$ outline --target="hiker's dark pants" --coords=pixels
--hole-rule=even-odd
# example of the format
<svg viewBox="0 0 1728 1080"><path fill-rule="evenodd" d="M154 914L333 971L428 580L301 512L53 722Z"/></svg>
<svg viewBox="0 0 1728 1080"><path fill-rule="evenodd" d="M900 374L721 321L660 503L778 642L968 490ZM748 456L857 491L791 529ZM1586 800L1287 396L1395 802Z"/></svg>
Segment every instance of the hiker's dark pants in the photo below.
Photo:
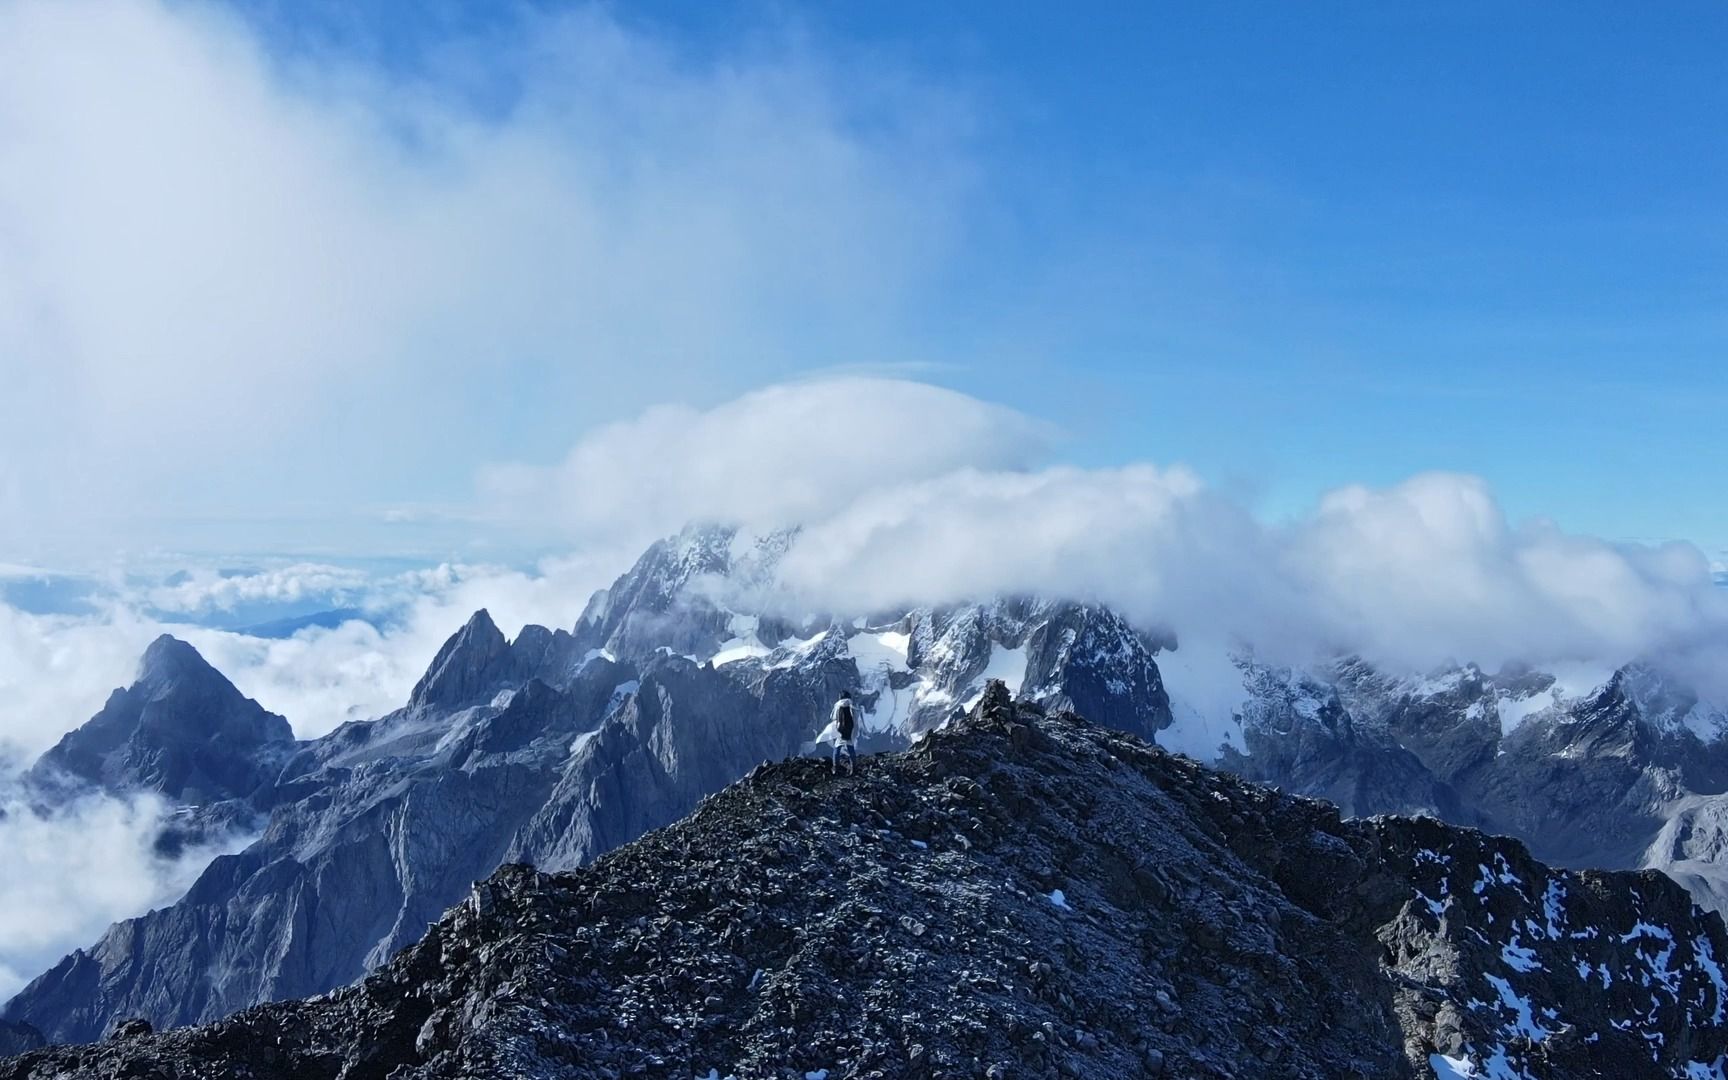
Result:
<svg viewBox="0 0 1728 1080"><path fill-rule="evenodd" d="M835 743L832 762L833 771L838 772L839 762L843 753L849 758L849 771L856 772L856 753L854 743L848 740L840 740Z"/></svg>

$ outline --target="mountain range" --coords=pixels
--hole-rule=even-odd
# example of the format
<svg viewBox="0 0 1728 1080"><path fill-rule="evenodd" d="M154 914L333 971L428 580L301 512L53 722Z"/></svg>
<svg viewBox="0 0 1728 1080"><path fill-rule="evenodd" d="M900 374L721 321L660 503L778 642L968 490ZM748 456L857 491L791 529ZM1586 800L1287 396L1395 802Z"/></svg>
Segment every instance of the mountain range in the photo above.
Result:
<svg viewBox="0 0 1728 1080"><path fill-rule="evenodd" d="M155 791L183 807L164 844L235 831L258 837L242 851L218 857L177 903L123 922L38 977L5 1007L6 1024L60 1042L91 1042L131 1017L161 1028L217 1021L253 1004L319 995L381 970L501 866L532 864L547 874L574 870L688 814L761 763L810 753L834 696L847 689L861 702L866 750L907 751L954 725L997 679L1028 708L1087 716L1111 729L1154 742L1181 732L1189 710L1158 663L1181 652L1168 630L1135 626L1103 605L1016 596L933 609L786 618L768 599L784 535L749 542L729 530L695 528L654 545L610 588L595 595L570 630L528 626L510 640L482 610L447 641L400 710L297 742L283 720L248 700L185 644L166 637L147 650L137 682L47 754L31 772L45 799L80 786ZM1521 838L1537 857L1563 867L1663 868L1709 908L1722 906L1728 772L1724 714L1638 664L1586 687L1537 671L1484 672L1465 664L1418 678L1392 676L1355 657L1337 657L1301 670L1261 664L1245 651L1232 659L1244 688L1207 763L1297 795L1325 797L1349 815L1423 815Z"/></svg>
<svg viewBox="0 0 1728 1080"><path fill-rule="evenodd" d="M125 1076L315 1078L839 1077L1208 1077L1276 1075L1295 1078L1722 1077L1728 1044L1727 932L1660 873L1559 873L1533 861L1520 843L1424 818L1344 819L1332 804L1273 792L1160 750L1137 737L1011 698L996 681L965 717L850 776L804 757L759 767L687 816L573 872L550 874L513 862L476 884L420 940L354 986L313 1000L258 1006L211 1025L162 1033L131 1020L98 1046L46 1048L0 1064L4 1080Z"/></svg>

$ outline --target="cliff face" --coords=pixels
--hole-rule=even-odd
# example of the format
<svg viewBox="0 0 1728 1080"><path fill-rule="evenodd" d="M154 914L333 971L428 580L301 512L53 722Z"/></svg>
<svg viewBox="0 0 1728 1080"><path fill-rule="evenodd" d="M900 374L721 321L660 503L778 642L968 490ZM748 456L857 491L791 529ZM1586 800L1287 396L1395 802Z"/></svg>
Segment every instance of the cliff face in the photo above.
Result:
<svg viewBox="0 0 1728 1080"><path fill-rule="evenodd" d="M1242 749L1224 748L1217 762L1253 780L1336 801L1348 814L1424 813L1518 837L1545 861L1569 867L1648 867L1673 870L1708 907L1724 904L1723 873L1712 845L1689 842L1695 824L1708 829L1715 812L1703 811L1669 829L1679 814L1728 794L1728 717L1648 668L1634 664L1613 673L1601 685L1564 688L1550 675L1516 668L1491 675L1469 664L1417 677L1393 677L1349 656L1301 672L1241 662L1246 700L1238 711Z"/></svg>
<svg viewBox="0 0 1728 1080"><path fill-rule="evenodd" d="M245 697L189 644L164 634L151 644L143 655L137 680L130 688L115 690L102 710L44 754L31 771L31 780L46 793L85 784L110 790L152 790L176 802L199 805L246 798L267 781L295 743L288 721Z"/></svg>
<svg viewBox="0 0 1728 1080"><path fill-rule="evenodd" d="M97 1046L41 1049L0 1066L7 1080L118 1075L389 1078L694 1076L699 1077L919 1076L1718 1077L1727 1046L1724 926L1658 873L1559 873L1534 862L1519 843L1425 819L1342 820L1333 806L1256 787L1107 728L1010 699L996 684L967 718L841 778L808 758L760 767L680 821L567 874L509 865L478 885L417 944L355 986L315 1000L260 1006L210 1026L150 1036L132 1028Z"/></svg>

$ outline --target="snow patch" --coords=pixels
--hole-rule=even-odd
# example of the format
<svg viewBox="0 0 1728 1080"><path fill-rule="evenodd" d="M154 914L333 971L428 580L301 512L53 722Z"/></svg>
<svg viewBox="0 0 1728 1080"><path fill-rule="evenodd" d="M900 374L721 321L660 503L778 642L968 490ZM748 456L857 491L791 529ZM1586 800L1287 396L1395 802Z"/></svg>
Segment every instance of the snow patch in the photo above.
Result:
<svg viewBox="0 0 1728 1080"><path fill-rule="evenodd" d="M862 676L874 671L901 673L909 671L907 660L910 639L908 634L891 631L873 633L858 633L849 638L847 642L848 649Z"/></svg>
<svg viewBox="0 0 1728 1080"><path fill-rule="evenodd" d="M1430 1056L1430 1065L1435 1073L1436 1080L1474 1080L1479 1075L1474 1065L1468 1057L1452 1057L1436 1053Z"/></svg>
<svg viewBox="0 0 1728 1080"><path fill-rule="evenodd" d="M781 654L780 659L771 665L771 669L785 669L794 667L808 656L827 635L828 631L823 630L806 639L789 638L782 641L773 652Z"/></svg>
<svg viewBox="0 0 1728 1080"><path fill-rule="evenodd" d="M1693 951L1697 962L1715 987L1716 1002L1712 1023L1722 1024L1728 1011L1728 982L1725 982L1723 971L1713 954L1713 947L1707 937L1701 936L1695 938Z"/></svg>
<svg viewBox="0 0 1728 1080"><path fill-rule="evenodd" d="M1428 675L1415 680L1410 687L1410 691L1413 696L1421 698L1430 698L1450 693L1456 690L1471 671L1467 668L1457 668Z"/></svg>
<svg viewBox="0 0 1728 1080"><path fill-rule="evenodd" d="M1530 717L1561 705L1562 701L1556 688L1551 686L1548 690L1521 697L1516 697L1503 691L1497 693L1496 706L1502 734L1509 735Z"/></svg>
<svg viewBox="0 0 1728 1080"><path fill-rule="evenodd" d="M1543 968L1534 950L1520 944L1520 936L1514 935L1512 941L1501 949L1501 960L1512 970L1525 973Z"/></svg>
<svg viewBox="0 0 1728 1080"><path fill-rule="evenodd" d="M748 637L736 637L724 642L710 659L710 663L715 667L719 667L742 660L767 656L773 651L762 645L753 635Z"/></svg>
<svg viewBox="0 0 1728 1080"><path fill-rule="evenodd" d="M1563 905L1566 895L1565 885L1556 877L1550 881L1544 893L1543 902L1546 935L1549 940L1558 940L1564 935L1566 918Z"/></svg>
<svg viewBox="0 0 1728 1080"><path fill-rule="evenodd" d="M640 680L627 680L616 685L608 701L604 716L609 717L620 708L629 697L637 693L640 688Z"/></svg>
<svg viewBox="0 0 1728 1080"><path fill-rule="evenodd" d="M1514 1019L1506 1025L1511 1033L1524 1036L1535 1042L1545 1041L1552 1033L1536 1022L1533 1008L1529 999L1518 993L1505 978L1493 975L1486 975L1485 980L1497 990L1501 1006L1514 1013Z"/></svg>
<svg viewBox="0 0 1728 1080"><path fill-rule="evenodd" d="M893 630L855 634L847 640L847 649L857 667L865 696L873 692L877 695L872 707L861 715L861 726L865 732L903 731L911 723L911 715L916 706L929 698L933 689L926 680L920 678L896 688L893 677L911 672L907 659L910 636Z"/></svg>

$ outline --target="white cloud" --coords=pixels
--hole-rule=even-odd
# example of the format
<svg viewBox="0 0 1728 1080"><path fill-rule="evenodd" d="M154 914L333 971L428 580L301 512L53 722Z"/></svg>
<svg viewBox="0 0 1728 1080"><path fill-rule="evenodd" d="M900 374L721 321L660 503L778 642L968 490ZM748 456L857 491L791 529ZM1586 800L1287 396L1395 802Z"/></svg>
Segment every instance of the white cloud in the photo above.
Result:
<svg viewBox="0 0 1728 1080"><path fill-rule="evenodd" d="M252 536L269 537L283 519L370 514L374 505L441 498L509 444L553 445L548 436L663 397L670 386L700 399L809 363L878 360L904 304L947 250L967 182L963 108L882 65L861 81L794 34L760 35L738 51L696 55L624 27L599 8L522 16L476 41L444 41L431 75L392 75L332 52L285 60L237 17L212 4L128 0L20 0L0 7L0 443L0 543L56 558L81 545L107 556L119 521L131 549L170 530L180 541L254 517Z"/></svg>
<svg viewBox="0 0 1728 1080"><path fill-rule="evenodd" d="M438 646L475 608L487 606L508 633L528 621L561 626L649 540L695 519L806 526L782 568L792 604L853 610L1029 591L1105 601L1194 641L1242 637L1277 655L1349 647L1412 668L1450 659L1611 664L1653 653L1703 680L1728 680L1728 600L1694 547L1619 545L1507 518L1480 479L1435 473L1383 489L1343 488L1299 520L1272 525L1182 467L1047 465L1056 434L1039 420L925 383L851 377L776 385L709 408L649 401L706 402L811 365L901 361L900 316L954 243L969 182L963 108L878 68L862 81L792 37L701 60L625 27L600 9L530 15L477 50L449 42L448 65L506 89L481 102L431 78L395 77L332 56L283 60L239 20L208 4L149 0L17 0L0 8L0 555L68 564L212 523L247 520L266 538L293 515L504 522L524 536L558 535L579 553L523 571L453 564L384 580L310 560L227 577L209 570L138 595L117 587L94 616L36 616L0 604L0 741L34 753L95 712L164 628L187 637L239 686L309 736L400 705ZM18 810L0 820L0 847L21 862L0 889L0 995L15 969L172 894L184 869L150 859L156 805L99 799L49 821ZM383 630L359 621L276 640L161 624L146 611L198 614L316 598L391 608ZM447 506L478 461L549 459L584 431L558 464L507 464L483 472L480 508Z"/></svg>
<svg viewBox="0 0 1728 1080"><path fill-rule="evenodd" d="M1248 508L1206 488L1186 471L1132 466L1105 470L1055 468L1024 474L961 472L893 493L878 492L806 531L787 558L786 575L804 605L832 596L850 607L983 596L1002 591L1030 591L1110 602L1144 623L1172 626L1186 639L1251 642L1263 653L1293 661L1336 649L1358 651L1398 668L1421 670L1447 661L1620 664L1645 655L1668 663L1728 694L1721 672L1728 657L1728 595L1713 585L1703 554L1689 544L1621 545L1563 532L1547 522L1511 525L1481 479L1430 473L1380 491L1353 487L1327 495L1313 514L1283 526L1264 525Z"/></svg>
<svg viewBox="0 0 1728 1080"><path fill-rule="evenodd" d="M571 558L547 561L530 573L485 567L442 566L370 582L362 590L368 599L398 609L384 631L360 621L274 640L157 621L140 611L154 595L117 593L95 615L33 615L0 603L0 849L8 858L8 873L0 877L0 1001L73 948L88 945L114 921L141 913L179 897L214 855L243 846L244 837L167 860L153 850L169 807L156 797L91 795L46 815L25 804L9 770L12 757L31 758L99 709L110 691L133 682L140 653L156 635L169 631L190 641L245 693L290 718L301 738L323 734L343 721L379 715L401 705L439 646L477 607L488 607L508 634L528 621L568 625L592 591L621 569L614 561ZM314 566L213 579L224 586L213 595L188 590L178 594L188 608L202 608L229 596L294 600L330 584L356 589L351 574Z"/></svg>
<svg viewBox="0 0 1728 1080"><path fill-rule="evenodd" d="M9 863L0 880L0 1002L73 948L89 945L112 923L174 900L220 850L235 850L245 838L165 860L153 851L168 807L148 793L125 798L94 794L44 815L25 803L11 774L11 760L31 758L98 710L112 689L132 683L140 654L155 635L169 631L190 641L245 693L290 718L301 738L323 734L345 720L375 716L400 706L444 639L478 607L488 607L508 634L529 621L568 625L591 593L623 567L604 557L549 560L530 572L446 565L361 583L353 571L321 566L289 566L224 577L200 570L167 598L156 589L104 593L101 610L92 615L36 615L0 603L0 847ZM359 620L277 641L159 621L143 612L155 604L193 612L257 599L290 602L347 590L393 612L383 631Z"/></svg>
<svg viewBox="0 0 1728 1080"><path fill-rule="evenodd" d="M42 750L96 712L111 691L132 681L141 652L160 631L159 625L124 605L110 605L96 616L34 615L0 603L0 750L7 744L32 754Z"/></svg>
<svg viewBox="0 0 1728 1080"><path fill-rule="evenodd" d="M207 848L187 851L173 859L160 857L152 850L168 809L162 801L147 794L125 799L91 795L46 816L29 807L8 780L0 782L0 850L7 852L8 872L0 877L0 1001L7 998L71 949L90 944L113 922L167 903L180 896L215 855L243 846L243 837Z"/></svg>
<svg viewBox="0 0 1728 1080"><path fill-rule="evenodd" d="M1543 520L1513 527L1480 478L1430 473L1381 492L1353 486L1330 494L1293 535L1283 568L1322 603L1321 616L1337 638L1410 660L1459 659L1618 663L1643 655L1695 668L1708 658L1728 658L1728 595L1713 586L1704 553L1689 543L1619 544L1568 533Z"/></svg>
<svg viewBox="0 0 1728 1080"><path fill-rule="evenodd" d="M706 411L668 408L599 431L579 442L559 470L512 473L526 502L565 523L573 540L627 533L664 534L691 518L804 527L782 564L783 601L793 609L871 610L1027 591L1111 603L1144 623L1170 626L1188 640L1247 640L1263 653L1296 661L1336 649L1357 650L1395 667L1422 669L1451 660L1614 666L1642 656L1668 663L1718 693L1728 693L1728 593L1713 585L1708 560L1694 546L1618 544L1565 532L1548 522L1511 523L1481 478L1429 473L1384 489L1342 487L1298 520L1272 525L1184 468L1037 466L1051 440L1042 424L965 396L901 381L839 380L779 386Z"/></svg>
<svg viewBox="0 0 1728 1080"><path fill-rule="evenodd" d="M288 718L302 739L324 734L344 721L373 718L401 706L441 645L476 609L487 608L506 635L513 636L526 623L570 627L594 590L608 583L627 563L603 556L547 560L530 572L487 567L444 566L376 583L373 592L403 606L381 629L360 620L332 628L309 628L284 639L266 639L214 630L174 628L246 694Z"/></svg>
<svg viewBox="0 0 1728 1080"><path fill-rule="evenodd" d="M487 498L504 514L544 524L548 516L565 528L566 541L640 547L695 520L766 526L823 520L846 509L865 492L898 490L905 485L965 468L1013 469L1045 459L1054 430L1029 417L954 391L905 380L841 377L774 386L704 411L676 404L656 407L631 420L604 425L581 439L561 464L553 468L500 467L481 477Z"/></svg>
<svg viewBox="0 0 1728 1080"><path fill-rule="evenodd" d="M222 578L201 570L165 597L158 587L110 594L92 615L37 615L0 603L0 746L33 756L97 712L113 689L131 684L141 652L156 635L169 632L190 642L244 693L289 719L300 738L316 737L345 721L375 717L402 705L440 646L477 608L487 607L506 634L514 635L525 623L570 627L594 590L610 582L634 556L597 548L592 554L545 560L530 571L494 567L449 565L367 580L356 571L325 567L287 567ZM389 615L378 626L356 619L335 627L310 627L287 638L271 639L157 619L149 610L201 611L238 599L291 602L314 597L338 604L349 600Z"/></svg>
<svg viewBox="0 0 1728 1080"><path fill-rule="evenodd" d="M1420 670L1451 659L1609 668L1641 656L1666 662L1716 694L1728 694L1728 593L1712 583L1708 560L1690 544L1624 545L1566 533L1547 522L1511 523L1480 478L1430 473L1384 489L1340 488L1300 519L1271 525L1185 468L1039 466L1052 434L1042 423L956 393L912 383L848 378L777 386L704 411L671 406L595 431L553 469L504 469L492 476L493 505L557 520L583 556L545 561L530 571L450 565L358 583L352 571L307 564L226 577L197 572L168 596L180 610L203 610L253 598L360 597L360 605L392 613L379 629L360 621L271 641L214 630L174 626L252 697L288 717L303 737L399 706L443 640L476 608L488 607L508 634L528 622L569 627L593 589L607 584L649 541L693 519L727 519L755 528L804 524L781 567L782 601L794 609L872 610L1021 591L1109 602L1143 623L1172 627L1188 643L1245 640L1270 657L1298 662L1322 650L1355 649L1392 666ZM0 737L35 751L95 711L111 688L129 683L138 653L163 626L140 612L161 590L118 596L97 616L29 616L0 606Z"/></svg>
<svg viewBox="0 0 1728 1080"><path fill-rule="evenodd" d="M192 614L213 611L231 611L243 604L290 604L315 599L337 608L355 604L371 582L369 575L358 569L310 563L295 563L247 574L224 574L205 568L189 572L173 583L151 587L147 594L150 604L159 611Z"/></svg>

